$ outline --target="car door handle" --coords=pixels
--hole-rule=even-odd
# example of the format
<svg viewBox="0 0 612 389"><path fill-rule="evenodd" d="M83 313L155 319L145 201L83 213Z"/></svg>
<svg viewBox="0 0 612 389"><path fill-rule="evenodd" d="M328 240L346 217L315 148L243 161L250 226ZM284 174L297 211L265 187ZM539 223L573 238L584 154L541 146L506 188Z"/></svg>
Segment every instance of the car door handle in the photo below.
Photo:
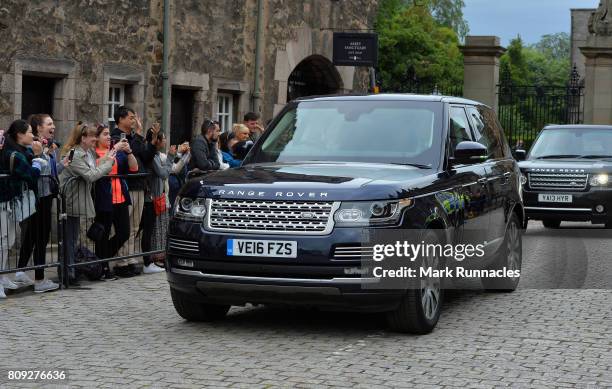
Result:
<svg viewBox="0 0 612 389"><path fill-rule="evenodd" d="M510 181L511 176L512 178L512 174L511 172L507 172L503 174L503 180L502 184L504 185L509 183Z"/></svg>

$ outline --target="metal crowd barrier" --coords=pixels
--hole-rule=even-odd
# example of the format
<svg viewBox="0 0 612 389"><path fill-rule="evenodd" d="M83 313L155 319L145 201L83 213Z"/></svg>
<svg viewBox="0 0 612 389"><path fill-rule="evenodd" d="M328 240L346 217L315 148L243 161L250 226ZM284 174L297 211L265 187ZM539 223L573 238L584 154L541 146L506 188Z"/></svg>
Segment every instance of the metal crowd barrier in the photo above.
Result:
<svg viewBox="0 0 612 389"><path fill-rule="evenodd" d="M92 186L92 203L81 197L83 191L67 190L70 185L86 185L85 179L81 178L59 183L60 193L51 196L51 220L47 220L49 213L34 215L20 223L15 220L13 207L14 201L0 203L0 275L11 273L56 267L60 284L66 289L69 285L69 279L75 275L77 269L94 264L106 264L114 262L115 266L133 264L139 266L141 257L165 253L165 236L159 238L164 245L160 249L143 251L141 245L144 234L139 230L142 213L145 206L144 187L148 174L141 173L119 176L106 176L99 180L109 179L114 186L121 179L125 180L132 204L122 209L123 219L108 224L108 218L112 218L114 208L102 218L102 212L96 212L96 182ZM50 226L50 239L44 250L44 258L38 258L39 265L28 266L31 257L25 258L28 250L23 246L30 241L24 241L25 231L29 228L38 227L43 222ZM95 241L87 237L87 232L95 222L108 226L102 239ZM10 177L6 175L0 175L0 191L6 190ZM76 261L77 252L88 254L89 259ZM124 235L122 239L113 238L119 233ZM124 243L119 246L117 243L124 239ZM109 249L116 249L116 252L109 252ZM20 252L24 252L20 261ZM37 207L41 200L37 199ZM109 247L114 243L114 248Z"/></svg>
<svg viewBox="0 0 612 389"><path fill-rule="evenodd" d="M12 189L11 185L15 180L7 174L0 174L0 275L22 271L41 270L54 267L59 269L61 265L62 238L59 218L61 201L58 195L52 195L37 199L33 208L27 198L28 194L24 192L16 198L9 199L8 193ZM17 220L20 212L22 218L26 215L32 215L22 221ZM53 180L51 176L42 176L38 179L46 179ZM32 261L36 265L29 265Z"/></svg>

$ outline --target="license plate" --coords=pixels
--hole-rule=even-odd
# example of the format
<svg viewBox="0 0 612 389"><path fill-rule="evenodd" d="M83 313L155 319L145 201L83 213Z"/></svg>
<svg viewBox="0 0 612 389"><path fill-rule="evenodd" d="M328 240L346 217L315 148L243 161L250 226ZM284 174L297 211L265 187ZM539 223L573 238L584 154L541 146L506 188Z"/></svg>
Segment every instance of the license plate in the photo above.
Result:
<svg viewBox="0 0 612 389"><path fill-rule="evenodd" d="M266 257L297 258L297 241L291 241L259 240L229 239L227 242L227 256L243 256Z"/></svg>
<svg viewBox="0 0 612 389"><path fill-rule="evenodd" d="M538 197L538 201L540 202L561 203L571 203L572 201L572 195L560 194L539 194Z"/></svg>

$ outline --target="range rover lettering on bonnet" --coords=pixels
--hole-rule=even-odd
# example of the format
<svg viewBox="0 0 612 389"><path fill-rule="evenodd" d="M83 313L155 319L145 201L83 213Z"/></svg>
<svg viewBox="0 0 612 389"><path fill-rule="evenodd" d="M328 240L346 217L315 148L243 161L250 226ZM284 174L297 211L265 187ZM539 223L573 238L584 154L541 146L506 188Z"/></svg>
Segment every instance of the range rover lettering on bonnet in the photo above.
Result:
<svg viewBox="0 0 612 389"><path fill-rule="evenodd" d="M324 198L328 197L328 192L310 192L288 191L277 191L275 192L270 192L274 197L283 198ZM225 190L221 189L217 191L218 195L236 196L251 197L265 197L269 193L265 191Z"/></svg>

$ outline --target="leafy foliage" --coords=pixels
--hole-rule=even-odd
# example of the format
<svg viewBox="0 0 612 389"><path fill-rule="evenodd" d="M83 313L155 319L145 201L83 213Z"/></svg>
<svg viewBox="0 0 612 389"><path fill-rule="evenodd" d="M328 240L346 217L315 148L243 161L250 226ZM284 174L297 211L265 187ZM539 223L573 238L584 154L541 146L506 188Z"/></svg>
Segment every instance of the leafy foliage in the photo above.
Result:
<svg viewBox="0 0 612 389"><path fill-rule="evenodd" d="M396 91L407 91L411 89L414 80L431 85L436 84L442 89L462 83L463 71L462 56L459 50L459 41L457 33L453 29L456 22L451 11L442 12L445 3L463 4L463 0L417 0L413 1L399 0L383 0L380 6L376 24L379 37L379 73L381 77L383 90ZM464 24L460 6L458 10Z"/></svg>
<svg viewBox="0 0 612 389"><path fill-rule="evenodd" d="M502 75L509 74L512 80L515 85L565 85L568 81L571 70L570 63L570 38L568 34L564 33L558 33L556 34L544 35L538 43L529 46L525 46L520 36L512 40L505 53L500 60L501 71Z"/></svg>

